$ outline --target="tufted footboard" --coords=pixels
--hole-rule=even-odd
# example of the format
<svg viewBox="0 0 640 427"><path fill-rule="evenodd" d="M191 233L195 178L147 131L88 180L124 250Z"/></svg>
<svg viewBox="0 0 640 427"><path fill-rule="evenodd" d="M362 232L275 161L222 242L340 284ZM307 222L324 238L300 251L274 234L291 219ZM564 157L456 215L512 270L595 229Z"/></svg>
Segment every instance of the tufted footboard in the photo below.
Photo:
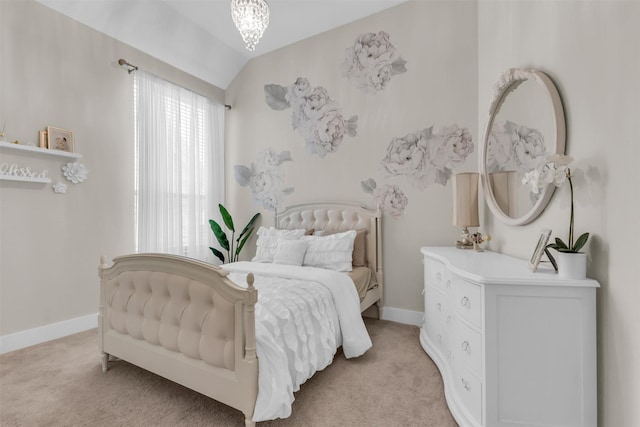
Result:
<svg viewBox="0 0 640 427"><path fill-rule="evenodd" d="M242 411L247 426L254 425L252 418L258 390L258 363L256 355L254 306L257 300L257 292L253 286L253 274L247 277L248 286L245 290L227 279L228 273L219 267L184 257L162 254L135 254L115 258L112 266L108 267L103 256L99 270L100 276L99 344L103 357L103 371L106 371L110 355L127 361Z"/></svg>

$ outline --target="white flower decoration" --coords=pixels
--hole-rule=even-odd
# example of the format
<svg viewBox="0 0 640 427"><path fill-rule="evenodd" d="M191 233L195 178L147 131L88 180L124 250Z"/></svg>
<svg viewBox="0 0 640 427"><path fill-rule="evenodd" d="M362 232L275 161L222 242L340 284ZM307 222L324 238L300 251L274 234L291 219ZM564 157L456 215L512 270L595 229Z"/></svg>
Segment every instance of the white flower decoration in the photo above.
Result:
<svg viewBox="0 0 640 427"><path fill-rule="evenodd" d="M288 161L292 161L289 151L284 151L279 154L270 148L258 154L257 162L252 163L250 168L243 165L235 165L234 169L236 181L242 186L248 186L252 192L254 202L271 211L275 211L280 205L286 196L294 191L294 187L286 187L284 170L282 164Z"/></svg>
<svg viewBox="0 0 640 427"><path fill-rule="evenodd" d="M555 154L547 157L546 162L537 168L532 169L530 172L526 173L522 180L523 184L528 185L533 194L540 194L548 184L553 184L559 187L563 184L568 177L568 165L573 161L572 157L559 154Z"/></svg>
<svg viewBox="0 0 640 427"><path fill-rule="evenodd" d="M67 189L67 185L61 182L57 182L57 183L53 185L53 189L55 193L63 194L66 193Z"/></svg>
<svg viewBox="0 0 640 427"><path fill-rule="evenodd" d="M266 103L274 110L292 109L291 123L294 130L298 131L303 137L307 151L322 158L328 153L336 152L342 142L345 135L353 137L357 132L357 115L347 119L342 115L341 108L329 95L325 88L312 86L306 78L300 77L293 84L286 87L274 84L266 85L264 89Z"/></svg>
<svg viewBox="0 0 640 427"><path fill-rule="evenodd" d="M393 138L387 149L387 154L381 162L381 166L388 176L396 176L405 175L413 187L423 190L430 185L436 183L445 185L450 177L454 167L464 162L469 154L473 152L474 147L470 133L467 128L459 128L455 124L449 127L434 128L430 127L404 136L400 138Z"/></svg>
<svg viewBox="0 0 640 427"><path fill-rule="evenodd" d="M360 34L352 47L347 48L345 52L345 60L341 65L342 75L348 78L352 84L368 93L375 93L384 89L388 84L392 76L406 72L405 60L401 58L394 45L390 43L389 34L383 31L376 33Z"/></svg>
<svg viewBox="0 0 640 427"><path fill-rule="evenodd" d="M62 167L63 173L66 178L70 181L75 184L84 182L87 178L88 174L88 170L86 169L85 165L76 161L77 162L72 163L68 163Z"/></svg>

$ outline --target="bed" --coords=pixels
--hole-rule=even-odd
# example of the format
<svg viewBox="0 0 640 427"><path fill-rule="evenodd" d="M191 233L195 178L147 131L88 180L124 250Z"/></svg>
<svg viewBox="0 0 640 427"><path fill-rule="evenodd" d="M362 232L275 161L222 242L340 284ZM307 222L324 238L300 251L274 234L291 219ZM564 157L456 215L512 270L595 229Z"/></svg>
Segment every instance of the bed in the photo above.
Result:
<svg viewBox="0 0 640 427"><path fill-rule="evenodd" d="M244 412L245 426L255 426L256 421L286 417L290 412L293 392L316 371L330 364L338 346L342 346L345 357L357 357L372 346L360 313L376 304L377 315L381 316L383 289L380 212L351 203L323 202L295 205L276 212L274 233L303 232L309 248L345 234L358 234L358 239L364 242L363 252L357 256L363 260L363 269L354 268L349 274L369 270L358 291L347 274L313 266L279 265L274 262L241 262L217 266L184 257L164 254L133 254L115 258L110 267L102 256L99 269L100 279L99 345L102 356L102 370L106 372L110 361L122 359ZM308 335L295 341L298 329L305 329ZM266 387L279 387L280 382L285 388L270 390ZM261 254L259 245L254 261ZM283 369L289 373L278 378Z"/></svg>

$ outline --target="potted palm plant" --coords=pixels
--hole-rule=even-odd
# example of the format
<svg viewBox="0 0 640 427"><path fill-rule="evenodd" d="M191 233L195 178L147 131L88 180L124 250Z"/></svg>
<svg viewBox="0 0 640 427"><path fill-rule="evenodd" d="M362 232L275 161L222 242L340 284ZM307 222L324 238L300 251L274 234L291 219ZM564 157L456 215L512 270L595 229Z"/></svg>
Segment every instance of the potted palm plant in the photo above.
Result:
<svg viewBox="0 0 640 427"><path fill-rule="evenodd" d="M226 233L222 228L219 223L212 219L208 221L219 245L226 253L226 262L224 253L218 249L210 247L211 252L223 263L238 261L239 255L249 237L250 237L254 229L253 225L261 213L256 213L242 230L236 239L235 234L235 227L232 217L226 208L221 204L219 204L219 210L224 224L231 233L231 238L229 239Z"/></svg>

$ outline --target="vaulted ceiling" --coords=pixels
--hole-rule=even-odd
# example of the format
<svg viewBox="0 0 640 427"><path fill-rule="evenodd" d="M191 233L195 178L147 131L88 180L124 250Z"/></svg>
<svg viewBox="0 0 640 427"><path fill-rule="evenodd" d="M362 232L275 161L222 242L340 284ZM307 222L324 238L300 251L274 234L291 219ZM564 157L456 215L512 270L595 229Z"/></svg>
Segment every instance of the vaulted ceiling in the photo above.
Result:
<svg viewBox="0 0 640 427"><path fill-rule="evenodd" d="M270 7L270 23L254 52L247 51L231 18L229 0L36 0L41 3L95 29L223 89L227 87L248 60L252 58L389 8L407 0L267 0Z"/></svg>

